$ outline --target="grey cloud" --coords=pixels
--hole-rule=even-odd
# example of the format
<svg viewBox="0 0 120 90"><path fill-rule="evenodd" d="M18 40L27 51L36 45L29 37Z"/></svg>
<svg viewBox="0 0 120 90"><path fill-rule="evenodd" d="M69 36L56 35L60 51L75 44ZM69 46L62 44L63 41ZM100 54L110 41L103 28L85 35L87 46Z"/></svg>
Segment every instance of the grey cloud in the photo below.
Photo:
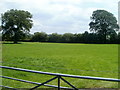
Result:
<svg viewBox="0 0 120 90"><path fill-rule="evenodd" d="M45 21L50 19L54 16L49 13L41 11L36 11L38 12L33 13L34 17L33 15L34 19L38 19L42 21Z"/></svg>
<svg viewBox="0 0 120 90"><path fill-rule="evenodd" d="M14 0L14 2L11 1L13 0L2 0L2 1L0 4L1 9L0 12L2 12L4 13L5 11L13 8L14 9L19 9L26 10L32 13L33 15L34 25L31 31L33 33L37 31L39 31L37 32L43 31L47 33L55 33L53 32L62 33L69 32L74 33L83 32L86 30L90 31L89 30L89 25L88 25L90 21L90 15L94 9L95 8L101 8L101 7L105 9L105 10L109 10L115 14L117 17L117 2L112 6L110 5L110 1L108 2L109 1L108 0L104 2L97 2L97 0L93 0L93 2L91 2L88 0L78 0L78 2L75 0L66 0L68 1L60 0L44 0L43 2L44 2L42 6L42 4L42 0L36 0L36 2L31 0L24 0L20 1L18 0ZM115 2L115 0L114 1L112 0L112 2ZM89 8L93 8L93 9L89 9ZM109 8L112 7L113 7L114 8ZM103 0L98 0L101 1ZM34 4L32 3L35 2ZM80 2L81 1L83 2ZM26 2L28 3L25 3Z"/></svg>

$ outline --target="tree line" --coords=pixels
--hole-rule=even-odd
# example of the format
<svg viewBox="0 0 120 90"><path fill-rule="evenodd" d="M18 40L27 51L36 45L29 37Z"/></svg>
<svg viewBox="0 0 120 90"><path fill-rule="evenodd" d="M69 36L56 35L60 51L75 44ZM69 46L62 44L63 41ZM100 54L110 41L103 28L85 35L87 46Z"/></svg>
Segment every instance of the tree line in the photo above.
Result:
<svg viewBox="0 0 120 90"><path fill-rule="evenodd" d="M31 28L32 28L33 24L32 18L32 14L30 12L22 10L11 9L1 15L1 19L2 25L1 24L0 29L2 32L2 40L11 41L12 41L15 43L17 43L19 41L23 41L40 42L48 42L65 43L114 43L119 44L120 42L120 32L118 32L119 28L118 24L117 23L116 17L111 13L105 10L95 10L90 18L91 22L89 23L89 27L90 33L87 31L86 31L83 33L75 33L77 34L70 33L58 34L56 33L48 34L44 32L37 32L33 34L33 35L29 33Z"/></svg>
<svg viewBox="0 0 120 90"><path fill-rule="evenodd" d="M48 34L44 32L37 32L33 34L28 34L26 35L21 39L18 41L29 42L46 42L61 43L88 43L95 44L93 43L98 44L105 44L103 43L110 44L120 44L120 33L116 34L112 34L111 36L107 38L105 42L104 43L103 37L102 39L100 34L100 36L95 33L90 33L87 31L83 32L85 33L78 33L72 34L74 33L68 33L60 34L56 33ZM13 41L13 38L3 38L3 40L8 41Z"/></svg>
<svg viewBox="0 0 120 90"><path fill-rule="evenodd" d="M83 32L85 33L77 33L79 34L75 33L77 34L70 33L58 34L56 33L48 34L44 32L37 32L30 36L29 35L29 39L27 40L34 42L48 42L63 43L99 43L97 44L104 43L109 43L113 44L111 43L117 43L115 44L120 43L119 40L120 42L120 33L116 34L117 33L111 34L112 35L105 40L107 41L102 40L104 39L100 37L102 36L95 33L90 33L87 31Z"/></svg>

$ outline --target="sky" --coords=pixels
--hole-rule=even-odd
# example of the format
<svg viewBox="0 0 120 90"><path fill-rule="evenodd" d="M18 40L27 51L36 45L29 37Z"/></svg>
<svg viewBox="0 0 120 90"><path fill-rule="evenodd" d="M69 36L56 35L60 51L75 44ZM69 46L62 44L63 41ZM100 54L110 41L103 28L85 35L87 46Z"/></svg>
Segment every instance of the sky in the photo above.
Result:
<svg viewBox="0 0 120 90"><path fill-rule="evenodd" d="M104 10L106 10L112 13L118 20L118 1L120 0L0 0L0 14L1 14L7 11L7 10L14 9L29 11L33 16L32 21L33 19L33 26L30 31L30 33L39 32L45 32L49 34L54 33L62 34L65 33L82 33L85 31L89 31L89 24L91 20L90 21L91 14L92 16L93 11L101 9Z"/></svg>

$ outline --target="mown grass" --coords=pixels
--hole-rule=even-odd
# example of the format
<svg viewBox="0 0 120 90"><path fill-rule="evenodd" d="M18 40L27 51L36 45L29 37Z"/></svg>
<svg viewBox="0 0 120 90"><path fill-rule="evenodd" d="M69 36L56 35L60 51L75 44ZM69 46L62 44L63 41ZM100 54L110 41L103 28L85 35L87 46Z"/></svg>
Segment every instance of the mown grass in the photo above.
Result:
<svg viewBox="0 0 120 90"><path fill-rule="evenodd" d="M118 45L112 44L77 44L57 43L30 43L26 42L28 43L14 44L3 44L3 65L21 68L36 70L41 71L58 73L69 74L77 75L92 76L100 77L113 78L118 78L118 72L117 74L118 68ZM79 88L117 88L117 83L103 81L89 80L66 78L69 81L74 85ZM35 74L28 73L26 72L14 71L3 69L3 75L4 75L17 78L38 82L43 82L48 79L52 77L50 76ZM3 82L4 85L7 85L18 88L29 88L33 85L30 84L26 84L11 80L11 84L7 79L4 79ZM56 80L51 82L51 84L53 84L57 85L57 81ZM62 87L63 86L67 86L65 83L61 82Z"/></svg>

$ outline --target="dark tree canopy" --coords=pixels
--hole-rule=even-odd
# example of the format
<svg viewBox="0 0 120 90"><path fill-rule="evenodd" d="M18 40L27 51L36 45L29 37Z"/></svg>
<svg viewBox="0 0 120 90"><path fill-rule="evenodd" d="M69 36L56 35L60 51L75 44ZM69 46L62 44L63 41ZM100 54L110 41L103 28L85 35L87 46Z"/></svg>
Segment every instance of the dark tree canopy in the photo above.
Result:
<svg viewBox="0 0 120 90"><path fill-rule="evenodd" d="M110 36L116 33L117 30L118 32L119 27L117 23L117 21L114 15L111 13L107 11L103 10L98 10L94 11L91 18L91 22L89 23L90 29L90 31L95 33L98 34L100 38L103 42L104 43L106 43L106 40L110 38Z"/></svg>
<svg viewBox="0 0 120 90"><path fill-rule="evenodd" d="M38 32L34 33L34 34L32 38L32 41L37 42L43 42L47 41L47 34L44 32Z"/></svg>
<svg viewBox="0 0 120 90"><path fill-rule="evenodd" d="M17 43L19 39L23 38L24 37L26 33L30 32L30 28L31 29L33 24L31 19L32 17L31 13L28 12L28 11L12 9L10 10L9 10L3 14L1 15L2 23L1 28L2 26L2 33L4 38L12 38L14 41L14 43Z"/></svg>
<svg viewBox="0 0 120 90"><path fill-rule="evenodd" d="M53 33L49 35L48 38L49 42L60 42L62 38L62 35L61 34Z"/></svg>
<svg viewBox="0 0 120 90"><path fill-rule="evenodd" d="M64 42L68 42L72 41L73 34L71 33L64 33L62 37L62 41Z"/></svg>

